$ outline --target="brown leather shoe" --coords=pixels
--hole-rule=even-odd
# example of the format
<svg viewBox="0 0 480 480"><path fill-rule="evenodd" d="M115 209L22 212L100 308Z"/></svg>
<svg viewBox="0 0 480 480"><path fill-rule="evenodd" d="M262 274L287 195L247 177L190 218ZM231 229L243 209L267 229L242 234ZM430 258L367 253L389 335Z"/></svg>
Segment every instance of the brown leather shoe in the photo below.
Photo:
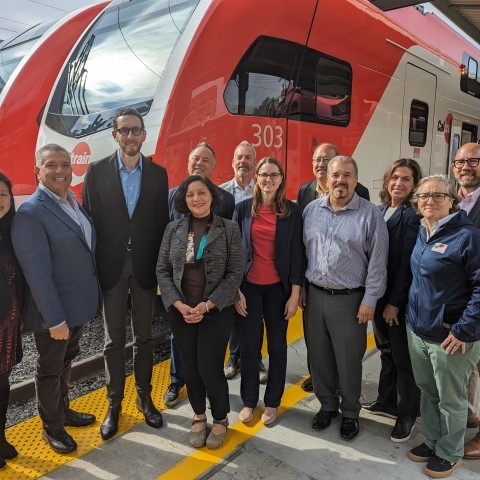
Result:
<svg viewBox="0 0 480 480"><path fill-rule="evenodd" d="M480 459L480 432L474 436L472 440L465 445L464 450L464 457L468 459Z"/></svg>
<svg viewBox="0 0 480 480"><path fill-rule="evenodd" d="M480 418L476 416L469 416L467 420L467 428L478 428L479 426Z"/></svg>

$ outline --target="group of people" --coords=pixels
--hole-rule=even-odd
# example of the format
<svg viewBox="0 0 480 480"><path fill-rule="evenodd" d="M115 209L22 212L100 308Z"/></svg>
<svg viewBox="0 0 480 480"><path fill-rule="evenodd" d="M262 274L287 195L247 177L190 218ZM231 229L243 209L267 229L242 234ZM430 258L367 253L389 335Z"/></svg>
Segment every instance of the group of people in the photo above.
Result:
<svg viewBox="0 0 480 480"><path fill-rule="evenodd" d="M286 198L286 176L280 161L269 156L256 161L255 147L243 140L235 149L232 164L235 178L219 187L210 181L216 166L215 150L204 141L191 150L187 164L188 177L177 187L168 190L167 171L140 153L146 134L142 116L130 107L115 114L112 135L119 149L109 157L88 165L81 206L69 190L73 172L68 151L55 144L44 145L36 154L38 189L15 213L11 182L0 175L0 277L2 292L0 307L0 452L3 464L18 453L4 438L10 371L21 358L20 324L33 331L38 354L35 382L43 439L58 453L71 453L77 444L64 427L92 425L95 416L71 410L68 395L69 376L85 324L103 307L105 331L105 361L108 408L99 430L103 439L111 439L118 431L124 393L127 302L130 296L137 406L151 427L160 428L164 422L151 397L153 357L152 321L158 284L171 328L171 383L164 395L165 406L175 406L185 385L194 414L188 440L193 447L219 448L224 442L228 431L229 396L228 379L241 371L241 422L252 422L259 402L261 383L266 383L261 420L266 426L275 422L286 383L288 320L302 307L310 375L301 387L314 392L322 406L313 419L312 429L324 431L341 412L340 437L352 441L358 434L360 409L397 419L390 438L397 442L407 441L421 413L426 441L409 452L410 459L427 463L425 473L441 479L460 466L466 425L480 413L474 412L480 354L480 205L480 144L468 143L458 150L452 166L460 191L442 174L423 178L419 164L412 159L400 158L386 171L378 207L369 201L369 191L358 182L358 164L350 157L340 155L335 146L324 142L316 147L312 163L315 179L302 185L295 203ZM377 400L361 405L362 365L369 320L372 324L382 363ZM480 432L465 449L465 457L480 458ZM270 366L267 373L261 357L265 328ZM207 427L207 406L211 407L212 427ZM223 364L229 341L231 358Z"/></svg>

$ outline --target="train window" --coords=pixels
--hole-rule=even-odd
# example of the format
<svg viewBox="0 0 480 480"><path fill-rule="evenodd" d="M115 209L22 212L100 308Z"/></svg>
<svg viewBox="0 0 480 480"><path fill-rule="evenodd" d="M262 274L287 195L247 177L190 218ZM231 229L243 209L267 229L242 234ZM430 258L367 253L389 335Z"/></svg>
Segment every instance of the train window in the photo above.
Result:
<svg viewBox="0 0 480 480"><path fill-rule="evenodd" d="M417 146L424 147L426 143L428 122L429 107L427 103L417 100L413 100L411 104L409 130L409 144L412 146Z"/></svg>
<svg viewBox="0 0 480 480"><path fill-rule="evenodd" d="M351 92L351 67L346 63L296 43L269 37L260 37L254 43L241 60L231 77L224 94L224 101L229 112L234 114L289 118L295 120L342 125L347 125L349 121Z"/></svg>
<svg viewBox="0 0 480 480"><path fill-rule="evenodd" d="M479 92L477 92L477 78L478 64L476 60L470 57L468 62L467 77L467 93L476 96Z"/></svg>
<svg viewBox="0 0 480 480"><path fill-rule="evenodd" d="M39 24L27 30L16 37L2 44L0 50L0 94L4 87L16 67L37 41L54 23L58 21L58 17L56 18Z"/></svg>
<svg viewBox="0 0 480 480"><path fill-rule="evenodd" d="M179 0L175 2L168 0L144 0L124 3L107 8L76 49L66 66L52 98L46 118L46 124L58 133L75 138L79 138L110 127L115 113L120 107L133 106L143 115L148 112L169 59L190 18L199 0Z"/></svg>

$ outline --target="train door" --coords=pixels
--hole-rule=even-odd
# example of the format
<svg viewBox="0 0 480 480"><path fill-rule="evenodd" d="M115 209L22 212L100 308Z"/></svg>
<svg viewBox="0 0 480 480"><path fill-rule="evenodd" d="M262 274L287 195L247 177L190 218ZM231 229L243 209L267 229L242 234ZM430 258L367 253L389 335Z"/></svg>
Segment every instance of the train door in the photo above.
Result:
<svg viewBox="0 0 480 480"><path fill-rule="evenodd" d="M435 106L437 80L436 76L425 70L407 62L405 74L405 82L402 123L400 156L414 159L418 161L425 173L432 172L432 160L431 162Z"/></svg>
<svg viewBox="0 0 480 480"><path fill-rule="evenodd" d="M478 134L478 126L470 123L464 122L460 119L453 117L451 121L450 132L449 131L450 136L449 155L446 167L448 176L452 176L450 165L455 158L456 153L460 146L466 143L473 142L477 142Z"/></svg>

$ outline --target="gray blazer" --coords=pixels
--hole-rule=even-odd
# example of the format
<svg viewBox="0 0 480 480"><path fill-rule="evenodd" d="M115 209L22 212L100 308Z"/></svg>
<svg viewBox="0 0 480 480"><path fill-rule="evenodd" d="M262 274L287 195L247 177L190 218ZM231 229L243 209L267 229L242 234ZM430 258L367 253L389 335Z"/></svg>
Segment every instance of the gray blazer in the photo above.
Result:
<svg viewBox="0 0 480 480"><path fill-rule="evenodd" d="M27 328L34 331L42 331L60 324L65 321L70 328L81 325L92 319L97 312L100 304L100 292L93 251L89 248L81 229L55 201L39 188L20 208L14 218L12 229L12 240L15 252L28 284L23 322ZM92 225L92 250L95 243L95 233ZM83 213L88 216L82 208Z"/></svg>
<svg viewBox="0 0 480 480"><path fill-rule="evenodd" d="M213 214L213 222L208 234L205 248L204 261L206 272L206 283L203 297L204 301L211 300L219 310L232 305L239 299L238 290L243 278L244 260L244 254L240 232L238 224ZM186 301L182 292L181 285L185 264L185 260L189 219L186 217L169 223L165 232L160 249L156 271L162 298L165 307L168 311L176 300Z"/></svg>

